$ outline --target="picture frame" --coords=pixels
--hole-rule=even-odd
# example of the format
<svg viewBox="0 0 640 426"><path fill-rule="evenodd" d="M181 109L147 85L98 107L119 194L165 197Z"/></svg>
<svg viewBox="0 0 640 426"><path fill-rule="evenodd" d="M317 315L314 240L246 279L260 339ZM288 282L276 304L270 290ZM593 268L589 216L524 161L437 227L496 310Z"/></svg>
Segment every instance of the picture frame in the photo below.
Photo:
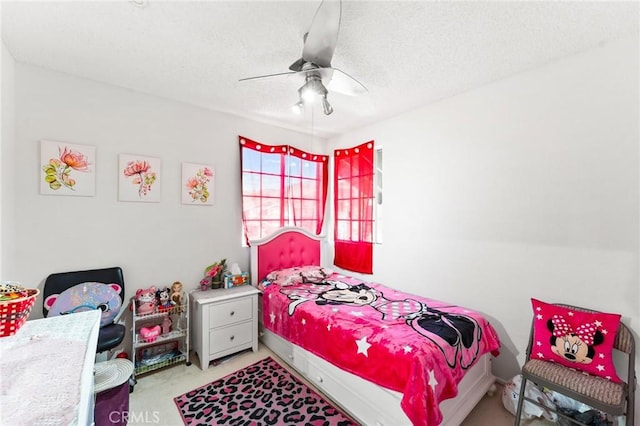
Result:
<svg viewBox="0 0 640 426"><path fill-rule="evenodd" d="M96 164L96 146L54 141L43 138L40 142L40 194L45 195L90 196L95 196Z"/></svg>
<svg viewBox="0 0 640 426"><path fill-rule="evenodd" d="M181 185L181 200L182 204L199 205L204 205L209 206L213 205L214 195L214 170L212 166L207 164L192 163L188 162L182 162Z"/></svg>
<svg viewBox="0 0 640 426"><path fill-rule="evenodd" d="M119 201L132 202L160 202L161 198L161 158L140 155L124 154L119 154L118 165L118 197Z"/></svg>

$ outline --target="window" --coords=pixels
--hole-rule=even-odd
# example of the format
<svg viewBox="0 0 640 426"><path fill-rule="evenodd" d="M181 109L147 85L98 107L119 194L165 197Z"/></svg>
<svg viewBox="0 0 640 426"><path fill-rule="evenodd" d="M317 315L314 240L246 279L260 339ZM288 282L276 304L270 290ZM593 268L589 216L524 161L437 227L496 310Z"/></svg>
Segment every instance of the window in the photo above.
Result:
<svg viewBox="0 0 640 426"><path fill-rule="evenodd" d="M334 187L335 221L334 235L335 243L335 253L334 264L342 268L357 272L372 274L373 234L374 219L373 215L374 203L374 178L376 170L374 168L374 142L370 141L354 148L334 150Z"/></svg>
<svg viewBox="0 0 640 426"><path fill-rule="evenodd" d="M376 197L374 205L374 219L375 243L382 244L383 240L382 235L383 211L383 174L382 151L382 147L375 147L375 191Z"/></svg>
<svg viewBox="0 0 640 426"><path fill-rule="evenodd" d="M263 238L271 234L281 227L295 225L316 234L320 234L323 225L328 183L328 157L324 155L309 153L287 145L270 146L239 136L242 180L243 223L246 241Z"/></svg>

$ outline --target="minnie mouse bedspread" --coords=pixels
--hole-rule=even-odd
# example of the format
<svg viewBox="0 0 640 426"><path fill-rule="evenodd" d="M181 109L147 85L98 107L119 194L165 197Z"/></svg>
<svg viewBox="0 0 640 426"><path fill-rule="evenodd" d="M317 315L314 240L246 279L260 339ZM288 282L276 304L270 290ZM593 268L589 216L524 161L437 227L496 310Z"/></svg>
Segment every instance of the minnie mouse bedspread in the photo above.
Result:
<svg viewBox="0 0 640 426"><path fill-rule="evenodd" d="M366 283L334 273L325 279L315 282L293 283L287 286L269 285L264 290L263 305L264 325L268 329L344 370L384 387L403 393L401 407L414 425L438 425L442 420L439 402L457 396L457 386L466 372L484 353L491 352L497 356L500 342L494 329L482 315L466 308L398 291L379 284Z"/></svg>

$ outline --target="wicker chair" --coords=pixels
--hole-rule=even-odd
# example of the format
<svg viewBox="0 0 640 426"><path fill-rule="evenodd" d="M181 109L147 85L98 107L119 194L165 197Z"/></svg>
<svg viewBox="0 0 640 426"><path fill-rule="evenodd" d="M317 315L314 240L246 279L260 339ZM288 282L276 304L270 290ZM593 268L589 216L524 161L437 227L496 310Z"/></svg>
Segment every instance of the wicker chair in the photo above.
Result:
<svg viewBox="0 0 640 426"><path fill-rule="evenodd" d="M522 382L516 415L515 426L519 426L524 402L525 400L539 406L539 402L524 396L526 382L530 381L540 387L554 391L601 411L615 416L626 415L626 425L634 426L634 407L636 382L635 369L635 342L634 337L628 327L621 322L617 332L613 348L627 355L628 361L628 372L625 383L617 383L598 377L586 374L553 362L549 362L530 358L533 344L533 322L526 354L525 364L522 369ZM558 416L575 424L586 426L586 425L555 410ZM563 304L556 304L560 306L586 312L596 312L592 310Z"/></svg>

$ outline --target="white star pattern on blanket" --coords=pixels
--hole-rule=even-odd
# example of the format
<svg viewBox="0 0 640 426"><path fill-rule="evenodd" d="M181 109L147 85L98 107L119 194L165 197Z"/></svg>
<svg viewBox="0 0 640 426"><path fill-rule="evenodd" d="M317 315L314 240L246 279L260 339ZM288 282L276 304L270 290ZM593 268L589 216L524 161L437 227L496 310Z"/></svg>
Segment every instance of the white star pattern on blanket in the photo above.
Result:
<svg viewBox="0 0 640 426"><path fill-rule="evenodd" d="M356 339L357 348L358 346L357 353L358 354L363 353L367 358L368 356L368 350L372 345L367 342L367 338L366 336L357 341Z"/></svg>
<svg viewBox="0 0 640 426"><path fill-rule="evenodd" d="M429 376L429 380L428 384L433 390L435 392L436 387L438 384L438 382L435 377L435 373L434 370L429 370L428 372Z"/></svg>
<svg viewBox="0 0 640 426"><path fill-rule="evenodd" d="M269 316L270 316L271 324L274 324L275 322L276 315L272 312L271 312Z"/></svg>
<svg viewBox="0 0 640 426"><path fill-rule="evenodd" d="M407 345L406 344L403 348L405 354L410 353L412 351L412 347Z"/></svg>

